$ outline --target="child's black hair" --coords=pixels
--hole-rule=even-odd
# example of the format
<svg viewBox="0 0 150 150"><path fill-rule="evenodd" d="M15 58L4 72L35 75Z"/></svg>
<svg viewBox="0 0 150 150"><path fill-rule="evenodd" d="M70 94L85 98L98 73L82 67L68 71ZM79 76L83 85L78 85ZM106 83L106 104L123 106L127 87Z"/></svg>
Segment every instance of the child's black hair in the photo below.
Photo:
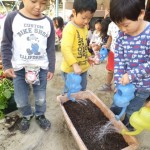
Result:
<svg viewBox="0 0 150 150"><path fill-rule="evenodd" d="M101 21L101 29L100 36L103 40L106 36L107 38L107 34L109 23L110 25L111 19L109 17L106 18Z"/></svg>
<svg viewBox="0 0 150 150"><path fill-rule="evenodd" d="M101 20L103 19L98 19L93 23L96 24L98 23L101 24Z"/></svg>
<svg viewBox="0 0 150 150"><path fill-rule="evenodd" d="M148 21L150 21L150 0L147 1L145 16L144 19Z"/></svg>
<svg viewBox="0 0 150 150"><path fill-rule="evenodd" d="M69 21L70 20L74 17L72 13L69 17Z"/></svg>
<svg viewBox="0 0 150 150"><path fill-rule="evenodd" d="M64 26L64 21L62 17L58 16L57 18L56 16L56 19L58 22L57 28L60 28L62 31Z"/></svg>
<svg viewBox="0 0 150 150"><path fill-rule="evenodd" d="M76 14L81 13L84 11L91 11L89 12L94 13L96 11L97 7L97 1L95 0L74 0L73 7L74 10L75 8Z"/></svg>
<svg viewBox="0 0 150 150"><path fill-rule="evenodd" d="M145 8L145 0L111 0L110 3L110 17L113 22L118 23L122 22L124 19L128 19L134 21L136 21L138 18L141 12L141 10L144 10Z"/></svg>
<svg viewBox="0 0 150 150"><path fill-rule="evenodd" d="M24 4L23 1L22 1L19 6L19 10L23 8L24 8Z"/></svg>

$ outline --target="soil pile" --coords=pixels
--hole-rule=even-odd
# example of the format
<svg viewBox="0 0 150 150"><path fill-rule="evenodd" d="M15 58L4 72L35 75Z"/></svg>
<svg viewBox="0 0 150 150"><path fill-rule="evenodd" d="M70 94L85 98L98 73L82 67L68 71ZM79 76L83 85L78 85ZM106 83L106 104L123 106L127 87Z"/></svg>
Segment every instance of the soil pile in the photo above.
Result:
<svg viewBox="0 0 150 150"><path fill-rule="evenodd" d="M122 135L116 132L111 132L107 134L104 134L103 138L99 139L100 136L99 135L100 128L104 125L109 121L108 118L106 118L99 108L89 100L87 100L86 103L80 103L69 101L63 104L65 108L65 109L69 116L74 126L78 132L78 133L88 149L89 150L119 150L128 146L128 145L125 141Z"/></svg>

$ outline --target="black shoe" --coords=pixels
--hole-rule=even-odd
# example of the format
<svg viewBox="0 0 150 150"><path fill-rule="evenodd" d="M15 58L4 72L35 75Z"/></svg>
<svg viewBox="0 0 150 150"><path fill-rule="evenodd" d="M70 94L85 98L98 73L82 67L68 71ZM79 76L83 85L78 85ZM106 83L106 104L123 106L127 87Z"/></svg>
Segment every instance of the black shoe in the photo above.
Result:
<svg viewBox="0 0 150 150"><path fill-rule="evenodd" d="M51 125L50 121L47 119L46 119L44 115L39 115L41 116L37 116L36 119L37 122L42 129L46 130L46 131L50 129Z"/></svg>
<svg viewBox="0 0 150 150"><path fill-rule="evenodd" d="M21 133L26 133L28 130L30 126L30 120L31 120L33 116L29 118L25 117L23 117L19 125L18 124L19 127L19 131L20 129Z"/></svg>

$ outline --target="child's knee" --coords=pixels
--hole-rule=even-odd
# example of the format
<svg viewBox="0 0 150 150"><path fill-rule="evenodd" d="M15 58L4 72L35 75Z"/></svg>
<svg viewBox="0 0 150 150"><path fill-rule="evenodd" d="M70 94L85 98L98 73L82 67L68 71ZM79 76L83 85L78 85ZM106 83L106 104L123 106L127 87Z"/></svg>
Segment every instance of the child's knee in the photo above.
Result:
<svg viewBox="0 0 150 150"><path fill-rule="evenodd" d="M45 103L46 102L44 98L39 99L37 102L36 100L36 105L41 106L43 106Z"/></svg>

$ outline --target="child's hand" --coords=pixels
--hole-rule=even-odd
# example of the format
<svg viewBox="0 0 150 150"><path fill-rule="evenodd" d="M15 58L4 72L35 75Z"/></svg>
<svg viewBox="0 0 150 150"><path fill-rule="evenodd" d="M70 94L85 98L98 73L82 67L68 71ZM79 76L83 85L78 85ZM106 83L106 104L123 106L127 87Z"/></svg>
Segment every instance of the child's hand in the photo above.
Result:
<svg viewBox="0 0 150 150"><path fill-rule="evenodd" d="M82 72L82 68L81 70L80 66L76 63L72 65L73 67L74 73L77 74L81 74Z"/></svg>
<svg viewBox="0 0 150 150"><path fill-rule="evenodd" d="M107 48L108 49L107 45L102 45L102 48Z"/></svg>
<svg viewBox="0 0 150 150"><path fill-rule="evenodd" d="M11 69L6 69L4 72L4 74L8 77L10 77L15 78L16 76L14 72L13 68L9 68Z"/></svg>
<svg viewBox="0 0 150 150"><path fill-rule="evenodd" d="M110 10L106 9L105 8L104 19L109 16L109 14Z"/></svg>
<svg viewBox="0 0 150 150"><path fill-rule="evenodd" d="M97 44L95 42L92 42L91 47L93 47Z"/></svg>
<svg viewBox="0 0 150 150"><path fill-rule="evenodd" d="M93 57L92 56L88 58L88 63L91 65L89 66L94 66L95 63Z"/></svg>
<svg viewBox="0 0 150 150"><path fill-rule="evenodd" d="M117 92L117 88L115 88L114 91L115 94Z"/></svg>
<svg viewBox="0 0 150 150"><path fill-rule="evenodd" d="M129 77L127 73L123 75L120 81L120 82L122 85L126 85L126 84L130 83Z"/></svg>
<svg viewBox="0 0 150 150"><path fill-rule="evenodd" d="M55 73L48 72L47 75L47 80L51 80L53 78L54 74Z"/></svg>
<svg viewBox="0 0 150 150"><path fill-rule="evenodd" d="M92 49L95 51L99 51L101 46L97 44L92 44Z"/></svg>

